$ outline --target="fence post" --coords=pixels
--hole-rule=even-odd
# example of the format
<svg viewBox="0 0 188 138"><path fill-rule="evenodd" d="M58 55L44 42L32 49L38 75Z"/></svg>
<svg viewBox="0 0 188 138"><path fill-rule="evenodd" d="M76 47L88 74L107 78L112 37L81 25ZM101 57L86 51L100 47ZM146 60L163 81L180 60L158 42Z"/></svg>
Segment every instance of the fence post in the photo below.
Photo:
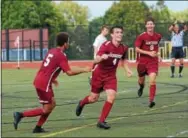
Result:
<svg viewBox="0 0 188 138"><path fill-rule="evenodd" d="M33 41L33 60L35 60L35 41Z"/></svg>
<svg viewBox="0 0 188 138"><path fill-rule="evenodd" d="M5 30L6 38L5 36L6 44L6 60L9 61L9 29L7 29Z"/></svg>
<svg viewBox="0 0 188 138"><path fill-rule="evenodd" d="M40 47L40 58L42 61L43 57L43 30L44 29L40 28L39 33Z"/></svg>
<svg viewBox="0 0 188 138"><path fill-rule="evenodd" d="M32 43L31 39L29 40L30 44L30 62L32 62Z"/></svg>

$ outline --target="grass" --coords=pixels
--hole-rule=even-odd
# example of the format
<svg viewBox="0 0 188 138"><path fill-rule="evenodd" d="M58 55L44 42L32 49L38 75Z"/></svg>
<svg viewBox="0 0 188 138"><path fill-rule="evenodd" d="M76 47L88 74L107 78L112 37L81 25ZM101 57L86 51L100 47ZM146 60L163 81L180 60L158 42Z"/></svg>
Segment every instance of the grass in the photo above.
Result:
<svg viewBox="0 0 188 138"><path fill-rule="evenodd" d="M105 98L106 94L102 92L99 102L94 104L88 105L85 107L81 117L76 117L75 113L75 109L78 101L89 94L90 89L87 78L91 75L89 74L82 74L78 76L70 77L61 74L58 79L60 85L58 88L54 88L55 96L57 102L57 106L48 119L44 127L49 132L42 134L33 134L32 129L34 128L38 118L37 117L31 118L24 118L19 125L19 129L15 131L12 124L13 120L13 112L18 111L22 111L40 106L35 90L32 84L35 74L37 70L31 70L27 69L15 70L12 69L2 70L2 137L38 137L42 136L59 137L134 137L138 136L149 137L164 137L171 136L188 137L188 130L187 126L188 118L188 69L184 68L184 78L169 78L170 73L168 68L160 68L160 72L157 81L157 87L156 106L152 109L148 109L148 83L145 88L143 96L140 98L137 97L137 77L135 68L134 70L134 76L129 79L125 76L123 71L120 68L117 73L118 79L118 95L111 112L107 120L112 127L110 130L101 130L96 127L96 123L100 114ZM146 82L148 82L147 78Z"/></svg>

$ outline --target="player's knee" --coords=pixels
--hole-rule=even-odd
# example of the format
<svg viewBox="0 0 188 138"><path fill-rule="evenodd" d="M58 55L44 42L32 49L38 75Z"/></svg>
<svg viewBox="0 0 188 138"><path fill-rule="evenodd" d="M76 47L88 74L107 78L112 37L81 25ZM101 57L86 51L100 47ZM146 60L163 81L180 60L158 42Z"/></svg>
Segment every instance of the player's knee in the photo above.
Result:
<svg viewBox="0 0 188 138"><path fill-rule="evenodd" d="M100 96L92 95L89 97L89 100L91 103L96 102L98 101L99 97Z"/></svg>
<svg viewBox="0 0 188 138"><path fill-rule="evenodd" d="M151 82L150 80L150 85L156 85L156 81L152 80Z"/></svg>
<svg viewBox="0 0 188 138"><path fill-rule="evenodd" d="M107 97L107 101L111 103L114 103L116 96L115 95L111 95Z"/></svg>

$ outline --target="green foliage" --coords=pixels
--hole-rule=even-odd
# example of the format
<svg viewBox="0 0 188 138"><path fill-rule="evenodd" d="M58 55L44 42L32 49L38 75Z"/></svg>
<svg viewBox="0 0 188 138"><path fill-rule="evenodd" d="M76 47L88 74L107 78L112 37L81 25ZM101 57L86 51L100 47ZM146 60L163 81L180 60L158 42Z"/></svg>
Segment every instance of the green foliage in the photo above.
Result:
<svg viewBox="0 0 188 138"><path fill-rule="evenodd" d="M56 5L59 10L61 14L61 17L65 18L65 19L69 26L70 25L86 25L88 24L89 10L87 6L83 6L78 4L78 3L71 1L64 1L60 2L60 3Z"/></svg>

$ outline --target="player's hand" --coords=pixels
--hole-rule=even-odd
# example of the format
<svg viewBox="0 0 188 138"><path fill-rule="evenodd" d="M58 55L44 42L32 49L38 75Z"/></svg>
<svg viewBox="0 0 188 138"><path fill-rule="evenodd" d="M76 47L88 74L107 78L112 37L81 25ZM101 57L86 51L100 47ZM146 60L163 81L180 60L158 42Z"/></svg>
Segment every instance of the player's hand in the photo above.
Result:
<svg viewBox="0 0 188 138"><path fill-rule="evenodd" d="M152 51L147 54L150 55L152 57L157 57L158 56L156 51Z"/></svg>
<svg viewBox="0 0 188 138"><path fill-rule="evenodd" d="M100 57L105 60L108 59L108 55L106 54L104 54Z"/></svg>
<svg viewBox="0 0 188 138"><path fill-rule="evenodd" d="M90 67L85 67L84 70L84 72L88 73L86 72L91 72L92 70L92 68Z"/></svg>
<svg viewBox="0 0 188 138"><path fill-rule="evenodd" d="M133 74L134 73L130 70L128 70L127 73L127 77L131 77Z"/></svg>
<svg viewBox="0 0 188 138"><path fill-rule="evenodd" d="M59 84L57 80L55 80L51 82L56 86L54 87L58 87Z"/></svg>

